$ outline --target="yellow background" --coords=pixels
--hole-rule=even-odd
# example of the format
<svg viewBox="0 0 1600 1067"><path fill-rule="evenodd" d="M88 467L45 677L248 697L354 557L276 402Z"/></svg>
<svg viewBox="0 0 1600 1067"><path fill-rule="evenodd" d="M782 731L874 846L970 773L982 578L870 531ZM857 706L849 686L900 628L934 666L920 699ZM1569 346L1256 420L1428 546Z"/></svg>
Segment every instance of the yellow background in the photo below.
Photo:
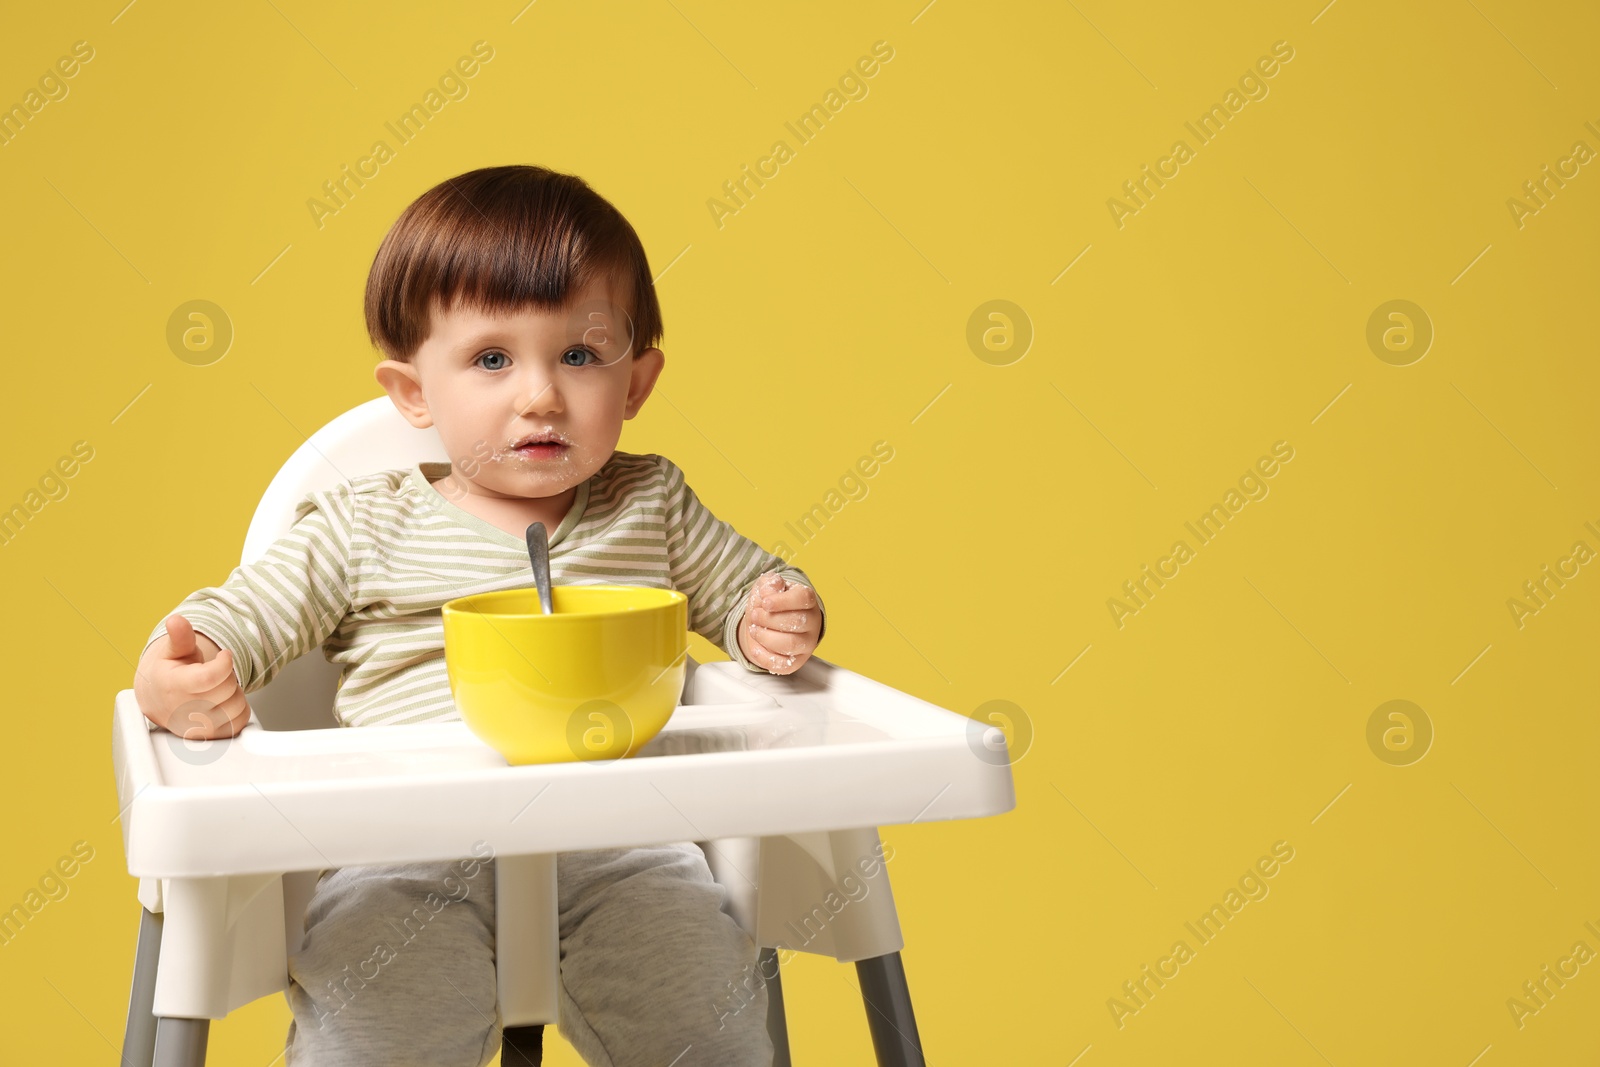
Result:
<svg viewBox="0 0 1600 1067"><path fill-rule="evenodd" d="M1560 1065L1600 1056L1600 965L1590 963L1519 1029L1505 1003L1600 924L1594 767L1600 567L1591 562L1519 630L1506 601L1600 525L1594 418L1600 164L1591 162L1519 229L1505 203L1600 124L1593 6L1468 3L1017 4L829 3L786 12L709 0L469 5L110 3L8 11L0 41L0 104L17 100L79 39L96 55L0 154L8 400L0 504L17 504L79 439L95 456L0 554L11 609L1 905L8 907L80 839L96 856L0 955L10 1021L0 1032L4 1062L106 1062L121 1041L138 910L120 845L106 725L148 631L186 593L226 577L265 483L306 434L377 392L359 304L372 252L403 206L439 180L484 165L527 161L581 174L635 223L659 277L668 369L621 448L672 455L717 514L770 548L880 439L895 455L797 556L830 605L823 656L955 711L1013 701L1034 736L1015 770L1018 808L1001 818L885 828L920 1030L932 1062ZM803 956L784 971L797 1064L872 1062L853 967ZM495 50L469 87L319 230L305 205L480 38ZM1105 605L1279 439L1296 451L1253 502L1120 630ZM1120 1029L1106 1005L1280 839L1296 851L1257 900ZM275 996L212 1025L212 1064L262 1067L281 1046L290 1014ZM168 315L193 298L219 303L237 332L226 358L202 368L179 361L164 340ZM1422 306L1436 335L1420 362L1392 367L1366 346L1368 316L1394 298ZM1436 734L1424 759L1394 767L1367 747L1368 717L1392 698L1422 707ZM973 310L995 298L1021 306L1035 333L1025 357L1002 367L980 360L965 339ZM1184 131L1281 39L1295 55L1208 146ZM895 54L809 145L784 131L881 39ZM1196 157L1119 230L1106 202L1181 137ZM706 203L782 137L795 157L720 229ZM578 1062L551 1027L547 1063Z"/></svg>

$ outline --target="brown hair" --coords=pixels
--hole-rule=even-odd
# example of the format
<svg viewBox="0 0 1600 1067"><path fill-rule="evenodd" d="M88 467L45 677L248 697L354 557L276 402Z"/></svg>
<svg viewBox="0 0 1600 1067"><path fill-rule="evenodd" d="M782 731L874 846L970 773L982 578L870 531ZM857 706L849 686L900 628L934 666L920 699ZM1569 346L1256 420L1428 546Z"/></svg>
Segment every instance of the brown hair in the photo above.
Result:
<svg viewBox="0 0 1600 1067"><path fill-rule="evenodd" d="M614 280L632 306L633 354L658 344L662 334L661 314L645 252L634 229L617 209L580 178L534 165L508 165L474 170L439 183L408 206L388 232L375 255L366 285L364 307L369 338L390 358L409 362L430 332L433 302L449 310L459 301L490 314L517 311L530 304L543 311L558 310L590 281L603 275Z"/></svg>

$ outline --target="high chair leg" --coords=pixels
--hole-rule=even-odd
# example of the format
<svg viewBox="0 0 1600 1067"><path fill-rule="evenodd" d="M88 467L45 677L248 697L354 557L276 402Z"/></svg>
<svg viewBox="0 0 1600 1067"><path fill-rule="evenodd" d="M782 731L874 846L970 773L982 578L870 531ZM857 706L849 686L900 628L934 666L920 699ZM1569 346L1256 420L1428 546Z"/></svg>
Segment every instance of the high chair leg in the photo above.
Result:
<svg viewBox="0 0 1600 1067"><path fill-rule="evenodd" d="M888 954L855 961L879 1067L926 1067L900 953L896 951Z"/></svg>
<svg viewBox="0 0 1600 1067"><path fill-rule="evenodd" d="M153 1014L153 1003L161 937L161 915L141 906L141 917L136 946L136 956L121 1060L130 1067L149 1067L153 1064L156 1040L156 1020Z"/></svg>
<svg viewBox="0 0 1600 1067"><path fill-rule="evenodd" d="M501 1067L541 1067L542 1063L544 1024L537 1025L511 1026L502 1029Z"/></svg>
<svg viewBox="0 0 1600 1067"><path fill-rule="evenodd" d="M768 997L768 1004L766 1020L768 1033L774 1049L772 1067L792 1067L789 1045L777 949L770 947L762 947L758 959L758 971L765 980ZM768 970L772 971L771 978L766 977Z"/></svg>
<svg viewBox="0 0 1600 1067"><path fill-rule="evenodd" d="M154 1067L204 1067L210 1019L205 1018L158 1017L154 1058Z"/></svg>

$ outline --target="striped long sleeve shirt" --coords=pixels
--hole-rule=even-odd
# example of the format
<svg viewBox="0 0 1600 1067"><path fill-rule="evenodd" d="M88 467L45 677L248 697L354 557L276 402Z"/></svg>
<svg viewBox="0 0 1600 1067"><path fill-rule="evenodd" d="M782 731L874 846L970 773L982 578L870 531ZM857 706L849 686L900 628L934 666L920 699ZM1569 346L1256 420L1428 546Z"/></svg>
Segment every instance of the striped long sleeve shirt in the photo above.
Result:
<svg viewBox="0 0 1600 1067"><path fill-rule="evenodd" d="M423 462L411 467L366 474L306 496L296 507L293 527L254 562L237 567L222 585L197 590L172 609L220 647L231 649L240 686L247 694L269 683L286 663L320 645L328 661L344 665L333 712L344 726L393 725L458 719L445 668L441 606L448 600L474 593L533 585L525 541L457 507L430 484L451 471L446 462ZM750 671L761 671L740 650L736 630L757 577L771 569L790 582L814 587L807 577L715 517L686 483L681 469L661 455L615 452L602 468L580 485L569 513L550 537L550 567L553 584L624 584L676 589L688 596L688 625ZM145 647L166 633L165 615Z"/></svg>

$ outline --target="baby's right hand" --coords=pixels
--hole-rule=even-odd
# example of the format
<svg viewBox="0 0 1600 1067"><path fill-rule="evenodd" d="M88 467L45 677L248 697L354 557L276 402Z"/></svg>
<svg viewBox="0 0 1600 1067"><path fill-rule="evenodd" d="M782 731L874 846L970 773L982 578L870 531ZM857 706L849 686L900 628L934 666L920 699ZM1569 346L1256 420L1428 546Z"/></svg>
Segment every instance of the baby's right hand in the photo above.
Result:
<svg viewBox="0 0 1600 1067"><path fill-rule="evenodd" d="M156 725L189 739L201 740L236 736L249 721L251 709L235 675L231 650L221 649L207 661L191 623L181 614L172 614L166 621L167 634L152 644L142 658L135 685L136 698L142 712ZM208 648L216 647L210 640L198 635Z"/></svg>

